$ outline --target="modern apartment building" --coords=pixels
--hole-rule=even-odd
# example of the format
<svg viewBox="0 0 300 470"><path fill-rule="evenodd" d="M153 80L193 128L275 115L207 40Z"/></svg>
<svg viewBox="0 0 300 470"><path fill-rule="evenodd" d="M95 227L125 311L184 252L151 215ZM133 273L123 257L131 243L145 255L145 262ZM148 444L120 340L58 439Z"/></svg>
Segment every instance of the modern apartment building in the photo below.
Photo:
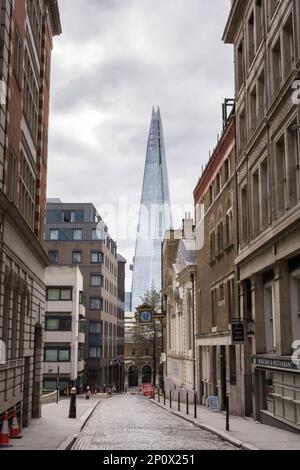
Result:
<svg viewBox="0 0 300 470"><path fill-rule="evenodd" d="M240 302L242 318L251 326L253 334L248 340L249 348L247 353L246 374L252 374L253 414L255 420L293 429L300 430L300 371L292 355L300 336L300 179L299 138L300 108L295 91L300 75L300 2L296 0L233 0L224 35L224 42L234 45L237 130L237 182L239 241L236 262L240 276Z"/></svg>
<svg viewBox="0 0 300 470"><path fill-rule="evenodd" d="M74 384L78 389L82 389L84 384L85 378L84 374L85 370L84 356L85 334L85 311L83 289L83 277L79 266L64 266L52 265L46 269L46 276L45 280L46 288L46 303L44 345L43 382L43 390L55 390L58 385L61 392L67 387L72 387Z"/></svg>
<svg viewBox="0 0 300 470"><path fill-rule="evenodd" d="M177 392L182 391L181 401L185 399L187 391L192 391L196 389L196 378L194 338L195 328L195 283L196 263L195 236L193 220L188 215L183 221L182 229L167 231L163 244L163 312L166 312L166 338L165 345L166 361L164 369L164 381L166 392L171 393L177 400Z"/></svg>
<svg viewBox="0 0 300 470"><path fill-rule="evenodd" d="M237 213L236 196L236 136L234 108L229 116L225 116L223 132L200 178L194 191L194 196L196 212L196 243L197 263L196 300L197 318L196 339L198 370L198 388L200 396L200 403L206 405L209 396L218 396L220 410L226 410L226 397L229 396L230 413L242 415L246 414L244 397L245 379L241 361L244 345L237 345L233 343L231 333L232 321L239 320L237 270L235 264L237 248L236 217ZM223 110L227 109L226 101Z"/></svg>
<svg viewBox="0 0 300 470"><path fill-rule="evenodd" d="M43 238L46 192L49 104L51 55L53 44L53 37L61 33L60 17L57 0L5 0L1 2L0 97L0 241L1 245L0 268L0 338L2 346L6 351L6 360L0 366L0 421L4 411L12 412L13 406L17 407L18 414L23 426L27 426L32 417L39 417L42 380L43 324L45 305L45 269L49 262L41 243Z"/></svg>
<svg viewBox="0 0 300 470"><path fill-rule="evenodd" d="M47 202L45 234L45 248L52 262L61 265L78 265L83 273L83 288L86 304L86 312L87 320L85 357L88 374L87 381L90 386L99 387L106 385L111 385L117 376L119 355L117 350L118 340L118 313L119 304L118 293L118 269L117 246L108 233L108 229L93 205L89 203L85 204L54 202ZM122 341L122 331L119 329L119 351Z"/></svg>

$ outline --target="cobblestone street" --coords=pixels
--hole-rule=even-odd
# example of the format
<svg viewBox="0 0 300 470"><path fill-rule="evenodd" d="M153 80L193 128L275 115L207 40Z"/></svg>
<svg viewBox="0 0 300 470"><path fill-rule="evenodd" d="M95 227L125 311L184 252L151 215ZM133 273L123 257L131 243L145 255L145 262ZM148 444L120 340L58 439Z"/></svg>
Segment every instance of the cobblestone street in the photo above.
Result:
<svg viewBox="0 0 300 470"><path fill-rule="evenodd" d="M79 436L72 449L77 450L200 450L235 450L236 448L208 432L201 430L179 418L171 415L140 396L122 395L118 395L106 400L97 408Z"/></svg>

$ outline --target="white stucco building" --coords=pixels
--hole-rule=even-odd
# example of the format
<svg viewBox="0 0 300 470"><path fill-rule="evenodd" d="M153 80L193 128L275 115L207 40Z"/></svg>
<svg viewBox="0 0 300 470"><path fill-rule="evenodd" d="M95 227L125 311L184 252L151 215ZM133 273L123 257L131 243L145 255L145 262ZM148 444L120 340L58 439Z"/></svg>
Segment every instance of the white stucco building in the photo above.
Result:
<svg viewBox="0 0 300 470"><path fill-rule="evenodd" d="M52 266L46 269L46 306L45 323L44 346L44 360L43 383L44 389L48 390L55 389L57 377L59 374L59 384L61 391L67 386L75 384L78 388L83 385L84 377L84 351L85 335L84 331L85 315L84 297L82 293L83 289L83 278L79 266Z"/></svg>

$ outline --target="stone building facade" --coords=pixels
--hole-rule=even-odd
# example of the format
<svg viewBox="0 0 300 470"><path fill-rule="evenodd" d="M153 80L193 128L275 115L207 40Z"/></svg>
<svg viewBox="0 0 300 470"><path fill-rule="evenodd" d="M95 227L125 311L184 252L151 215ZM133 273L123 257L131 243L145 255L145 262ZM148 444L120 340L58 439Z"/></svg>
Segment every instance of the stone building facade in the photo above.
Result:
<svg viewBox="0 0 300 470"><path fill-rule="evenodd" d="M298 353L293 354L300 338L300 181L299 139L300 107L295 92L300 75L300 4L298 0L277 0L255 1L233 0L224 35L224 42L234 45L237 134L237 180L239 241L236 262L240 275L240 304L242 317L250 324L253 335L248 338L248 348L245 352L245 373L253 377L249 388L253 391L253 415L255 420L296 430L300 430L300 372L294 359Z"/></svg>
<svg viewBox="0 0 300 470"><path fill-rule="evenodd" d="M177 398L177 392L191 391L196 389L195 349L194 344L195 322L195 280L196 264L195 237L193 219L187 217L183 221L182 229L168 231L163 242L163 310L166 316L166 339L165 344L166 362L164 366L164 379L166 392ZM187 394L183 393L181 399L185 399Z"/></svg>
<svg viewBox="0 0 300 470"><path fill-rule="evenodd" d="M224 410L226 406L226 395L229 394L229 405L231 413L244 415L245 411L244 394L244 374L240 358L242 346L233 344L231 336L231 322L239 318L237 287L237 271L234 263L237 253L236 215L236 176L235 172L236 158L235 120L234 109L224 124L224 130L210 159L194 191L194 196L196 212L196 250L197 260L196 297L197 319L196 337L198 376L198 387L201 404L205 405L209 396L218 396L220 409Z"/></svg>
<svg viewBox="0 0 300 470"><path fill-rule="evenodd" d="M86 327L85 356L88 374L87 379L89 386L102 388L105 385L111 385L115 382L118 371L118 360L120 359L117 348L123 341L123 333L118 327L118 310L119 306L118 291L118 269L117 248L116 244L109 234L108 229L92 204L64 203L59 201L47 202L47 207L45 231L45 248L52 262L61 265L78 265L83 273L83 291L85 296L87 323Z"/></svg>
<svg viewBox="0 0 300 470"><path fill-rule="evenodd" d="M61 26L57 0L20 0L16 1L0 0L1 9L0 94L0 298L0 339L6 350L6 359L4 364L0 364L0 421L4 411L12 412L12 407L16 405L18 414L23 426L27 426L32 417L39 417L42 379L42 358L43 320L45 305L45 287L44 283L45 269L49 261L42 247L46 191L49 103L51 53L53 45L53 36L61 34Z"/></svg>

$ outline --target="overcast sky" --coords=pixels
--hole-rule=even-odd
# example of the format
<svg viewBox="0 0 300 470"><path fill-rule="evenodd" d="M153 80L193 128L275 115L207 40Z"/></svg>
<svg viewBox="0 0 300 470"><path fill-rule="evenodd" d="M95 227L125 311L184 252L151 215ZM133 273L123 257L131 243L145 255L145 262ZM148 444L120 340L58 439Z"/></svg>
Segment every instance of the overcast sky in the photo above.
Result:
<svg viewBox="0 0 300 470"><path fill-rule="evenodd" d="M207 162L209 151L216 145L216 137L222 126L221 104L224 98L233 96L233 54L231 46L223 45L222 36L230 6L229 0L59 0L63 35L55 39L52 64L51 108L49 146L48 197L59 197L65 202L93 202L97 208L111 204L118 209L119 198L127 198L129 204L140 204L145 156L152 106L160 106L164 128L171 197L172 204L181 204L182 212L173 225L180 225L185 205L192 204L193 189L201 172L201 166ZM117 239L119 251L130 263L134 254L134 240L126 240L116 224L112 214L103 209L102 214L112 236Z"/></svg>

